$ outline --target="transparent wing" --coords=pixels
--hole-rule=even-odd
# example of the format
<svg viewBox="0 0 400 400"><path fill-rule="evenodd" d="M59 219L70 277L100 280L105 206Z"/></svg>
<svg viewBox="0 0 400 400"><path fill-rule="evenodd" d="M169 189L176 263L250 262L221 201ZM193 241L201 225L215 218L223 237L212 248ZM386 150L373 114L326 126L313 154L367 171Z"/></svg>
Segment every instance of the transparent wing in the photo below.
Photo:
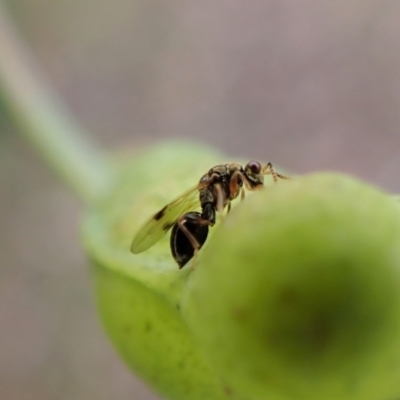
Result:
<svg viewBox="0 0 400 400"><path fill-rule="evenodd" d="M194 211L200 206L199 195L199 189L205 186L205 184L198 184L164 207L151 217L139 230L132 241L131 252L135 254L140 253L148 249L161 239L166 232L172 227L180 216L190 211Z"/></svg>

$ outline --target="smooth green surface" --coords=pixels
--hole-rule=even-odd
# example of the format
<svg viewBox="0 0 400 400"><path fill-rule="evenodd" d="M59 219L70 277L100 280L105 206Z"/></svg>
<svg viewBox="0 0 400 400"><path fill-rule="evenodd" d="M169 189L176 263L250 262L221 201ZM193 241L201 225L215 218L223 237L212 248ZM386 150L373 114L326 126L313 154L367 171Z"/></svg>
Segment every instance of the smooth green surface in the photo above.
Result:
<svg viewBox="0 0 400 400"><path fill-rule="evenodd" d="M183 307L190 326L215 373L223 379L234 394L245 395L246 399L363 400L396 399L400 392L400 215L397 203L383 193L353 179L341 175L320 174L301 177L287 181L249 197L226 218L204 250L195 272L190 276Z"/></svg>
<svg viewBox="0 0 400 400"><path fill-rule="evenodd" d="M170 255L168 235L146 252L134 256L129 250L132 237L144 221L157 210L196 183L201 175L214 165L228 160L199 146L170 143L143 152L118 164L117 173L119 179L113 190L86 214L83 233L86 250L93 262L97 299L101 316L109 336L128 365L168 399L189 400L234 398L240 400L264 399L281 400L297 399L374 400L393 398L400 392L400 211L394 199L364 184L345 176L325 174L297 177L249 195L219 224L210 230L211 236L197 258L194 270L190 264L180 271Z"/></svg>
<svg viewBox="0 0 400 400"><path fill-rule="evenodd" d="M169 252L169 234L148 251L138 255L131 254L129 249L132 238L142 223L158 209L198 182L199 177L222 158L198 145L185 145L181 143L168 143L140 154L119 164L119 180L110 194L88 212L84 222L83 237L87 253L93 262L97 300L102 320L111 339L121 355L132 369L139 374L166 398L179 400L226 399L223 387L206 364L186 325L180 311L182 287L191 271L190 267L180 271Z"/></svg>

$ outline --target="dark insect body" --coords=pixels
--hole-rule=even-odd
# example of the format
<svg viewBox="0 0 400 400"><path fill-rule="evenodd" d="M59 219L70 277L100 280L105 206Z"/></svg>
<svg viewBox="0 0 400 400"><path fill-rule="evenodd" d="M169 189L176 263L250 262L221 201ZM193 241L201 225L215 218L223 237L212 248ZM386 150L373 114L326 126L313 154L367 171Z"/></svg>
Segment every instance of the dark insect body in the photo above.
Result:
<svg viewBox="0 0 400 400"><path fill-rule="evenodd" d="M180 269L194 256L196 246L200 249L207 239L209 229L208 224L201 224L197 223L202 219L201 213L197 212L189 212L184 215L185 222L184 227L196 241L194 244L186 233L177 222L172 229L170 239L170 246L172 254Z"/></svg>
<svg viewBox="0 0 400 400"><path fill-rule="evenodd" d="M262 188L264 184L264 175L271 175L275 183L279 179L287 179L287 177L276 172L270 162L263 167L258 161L251 161L243 168L239 163L230 163L215 166L202 176L198 184L172 202L165 206L146 222L134 238L131 247L132 253L136 254L144 251L152 246L172 227L170 242L172 254L180 269L191 259L195 256L206 241L209 227L215 225L217 213L222 213L226 207L228 214L231 208L231 201L240 196L242 200L245 196L244 187L250 191ZM201 212L192 211L200 206Z"/></svg>

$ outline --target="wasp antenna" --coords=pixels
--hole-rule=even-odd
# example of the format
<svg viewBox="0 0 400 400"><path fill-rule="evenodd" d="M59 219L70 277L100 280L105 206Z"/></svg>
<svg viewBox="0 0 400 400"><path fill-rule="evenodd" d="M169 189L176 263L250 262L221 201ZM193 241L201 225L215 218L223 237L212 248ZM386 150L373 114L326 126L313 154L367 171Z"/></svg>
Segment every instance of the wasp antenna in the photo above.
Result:
<svg viewBox="0 0 400 400"><path fill-rule="evenodd" d="M272 175L273 180L275 183L278 181L278 177L280 179L290 179L290 178L286 176L276 172L271 162L269 162L263 167L262 172L265 175Z"/></svg>

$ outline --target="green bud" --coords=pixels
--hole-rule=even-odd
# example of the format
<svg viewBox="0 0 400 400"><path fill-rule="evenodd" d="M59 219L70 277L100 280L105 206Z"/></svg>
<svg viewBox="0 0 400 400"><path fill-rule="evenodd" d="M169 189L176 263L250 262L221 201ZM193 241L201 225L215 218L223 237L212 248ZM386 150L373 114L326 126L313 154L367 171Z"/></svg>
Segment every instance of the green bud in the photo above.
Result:
<svg viewBox="0 0 400 400"><path fill-rule="evenodd" d="M118 157L116 168L117 181L109 194L90 207L85 216L82 235L86 252L92 263L97 306L106 331L117 350L129 367L166 399L181 400L221 400L227 398L222 387L205 362L182 315L180 302L182 290L190 273L190 268L180 270L171 255L168 234L146 252L136 255L130 252L132 239L144 221L177 196L196 184L201 175L220 160L222 156L198 145L178 143L164 143L132 157Z"/></svg>
<svg viewBox="0 0 400 400"><path fill-rule="evenodd" d="M393 199L379 191L348 177L330 174L317 174L284 181L249 196L225 218L201 252L187 285L183 304L185 316L209 365L233 399L364 400L390 399L400 395L400 209Z"/></svg>

